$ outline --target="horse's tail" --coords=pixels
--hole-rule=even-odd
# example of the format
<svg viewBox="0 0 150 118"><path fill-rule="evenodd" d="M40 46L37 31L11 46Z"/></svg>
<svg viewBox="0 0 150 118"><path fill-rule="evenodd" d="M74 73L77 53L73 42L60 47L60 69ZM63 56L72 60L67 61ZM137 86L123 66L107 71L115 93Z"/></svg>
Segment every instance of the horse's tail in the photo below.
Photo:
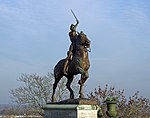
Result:
<svg viewBox="0 0 150 118"><path fill-rule="evenodd" d="M57 78L61 78L63 75L63 71L65 60L66 59L63 59L59 61L54 68L54 77Z"/></svg>

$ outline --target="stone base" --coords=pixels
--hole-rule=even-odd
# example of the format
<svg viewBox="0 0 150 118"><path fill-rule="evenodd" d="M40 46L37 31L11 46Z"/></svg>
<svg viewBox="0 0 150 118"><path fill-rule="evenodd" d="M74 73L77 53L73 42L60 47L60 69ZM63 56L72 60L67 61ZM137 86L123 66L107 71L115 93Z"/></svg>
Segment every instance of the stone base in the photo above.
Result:
<svg viewBox="0 0 150 118"><path fill-rule="evenodd" d="M99 108L99 107L96 101L95 100L81 99L67 99L69 100L65 100L57 103L49 103L47 104L43 107L44 111L44 118L97 118L97 112Z"/></svg>

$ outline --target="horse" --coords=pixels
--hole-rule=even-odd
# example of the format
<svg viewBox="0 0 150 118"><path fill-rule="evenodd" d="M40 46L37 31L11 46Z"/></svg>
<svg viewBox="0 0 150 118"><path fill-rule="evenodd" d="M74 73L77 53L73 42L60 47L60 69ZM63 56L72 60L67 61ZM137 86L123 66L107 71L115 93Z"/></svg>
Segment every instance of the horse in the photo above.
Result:
<svg viewBox="0 0 150 118"><path fill-rule="evenodd" d="M54 76L55 80L53 85L52 102L54 102L54 96L56 88L58 83L64 75L67 79L67 81L66 86L70 93L70 99L74 99L74 93L71 87L70 86L73 80L74 76L74 75L81 74L81 78L78 83L80 85L79 94L79 98L84 98L83 90L83 86L85 82L88 78L89 77L88 70L90 66L90 60L89 62L88 52L90 48L90 41L87 37L83 32L79 32L81 33L78 33L75 43L73 56L71 60L70 60L68 64L68 68L67 75L63 73L63 70L66 59L63 59L58 62L54 68Z"/></svg>

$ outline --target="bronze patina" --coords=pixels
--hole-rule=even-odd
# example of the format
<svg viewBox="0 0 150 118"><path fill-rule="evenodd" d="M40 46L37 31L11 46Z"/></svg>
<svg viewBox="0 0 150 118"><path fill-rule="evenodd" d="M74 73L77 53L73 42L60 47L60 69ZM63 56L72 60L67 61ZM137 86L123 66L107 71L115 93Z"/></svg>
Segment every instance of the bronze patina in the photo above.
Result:
<svg viewBox="0 0 150 118"><path fill-rule="evenodd" d="M73 24L70 25L70 28L71 32L70 30L69 35L71 43L69 50L67 54L67 56L64 66L63 70L64 74L66 74L67 76L68 63L71 58L72 58L74 49L75 49L75 44L77 36L77 31L76 30L77 26L79 23L79 21L72 10L71 11L74 16L76 20L76 24L75 25Z"/></svg>
<svg viewBox="0 0 150 118"><path fill-rule="evenodd" d="M53 85L52 102L54 102L54 96L57 85L61 78L64 76L67 78L67 82L66 86L70 93L70 99L74 99L74 93L71 87L70 86L73 80L74 76L74 75L81 74L81 78L78 83L79 83L80 87L79 94L80 94L79 96L80 98L84 98L84 95L82 90L85 82L89 76L88 74L88 70L90 66L90 60L89 62L88 52L90 48L90 41L87 37L83 32L77 33L76 32L76 26L77 26L79 22L78 19L76 25L71 25L70 30L71 28L71 32L68 34L74 34L72 35L74 36L70 35L70 39L72 43L71 43L67 58L63 59L58 62L54 68L54 73L55 81Z"/></svg>

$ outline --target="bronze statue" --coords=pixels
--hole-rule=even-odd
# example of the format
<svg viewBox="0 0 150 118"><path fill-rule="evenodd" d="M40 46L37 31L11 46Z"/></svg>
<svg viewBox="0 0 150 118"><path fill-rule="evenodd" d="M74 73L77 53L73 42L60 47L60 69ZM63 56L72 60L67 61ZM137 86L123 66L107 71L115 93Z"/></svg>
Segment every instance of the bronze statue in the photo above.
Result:
<svg viewBox="0 0 150 118"><path fill-rule="evenodd" d="M79 21L76 17L73 11L71 9L71 11L75 17L76 19L76 24L74 25L75 24L71 24L70 28L71 32L70 30L69 35L71 43L69 50L67 54L67 57L65 62L63 71L65 75L67 75L68 65L69 59L70 61L72 57L74 52L73 52L75 48L75 44L77 36L77 31L76 30L77 26L79 23Z"/></svg>
<svg viewBox="0 0 150 118"><path fill-rule="evenodd" d="M75 36L74 34L72 38L71 36L70 39L72 43L69 50L67 58L65 59L60 60L56 65L54 69L54 73L55 81L53 85L52 102L54 102L54 98L55 90L60 79L64 76L67 78L67 82L66 86L70 93L70 99L72 99L74 98L74 94L73 91L70 86L72 81L73 81L74 75L81 74L81 78L78 83L80 85L80 89L79 92L80 96L78 97L83 98L84 96L82 90L83 86L85 82L89 76L88 74L88 70L90 66L90 64L88 56L88 47L90 50L90 41L87 37L83 32L76 34L76 30L72 29L72 26L71 28L71 32L68 34L72 33L71 34L75 32ZM64 72L64 68L65 69L67 68L67 71ZM77 26L78 22L79 23L78 20L76 25L73 26ZM64 67L65 65L66 67Z"/></svg>

